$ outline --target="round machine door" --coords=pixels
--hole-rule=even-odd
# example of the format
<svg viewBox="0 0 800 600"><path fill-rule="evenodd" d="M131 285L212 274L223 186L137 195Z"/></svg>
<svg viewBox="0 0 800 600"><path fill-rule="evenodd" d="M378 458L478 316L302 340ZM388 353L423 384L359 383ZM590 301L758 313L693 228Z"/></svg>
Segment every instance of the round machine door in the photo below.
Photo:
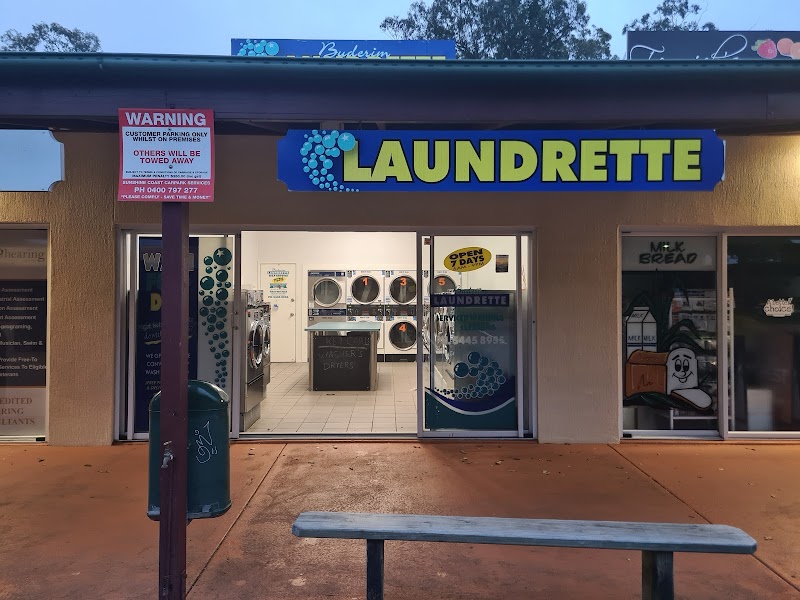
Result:
<svg viewBox="0 0 800 600"><path fill-rule="evenodd" d="M328 308L338 304L342 296L342 290L340 284L335 280L331 278L324 278L317 281L313 287L313 296L315 303L322 307Z"/></svg>
<svg viewBox="0 0 800 600"><path fill-rule="evenodd" d="M447 275L436 275L431 282L430 287L430 294L437 294L450 293L456 290L456 285L452 278Z"/></svg>
<svg viewBox="0 0 800 600"><path fill-rule="evenodd" d="M413 323L406 321L399 321L390 328L388 338L393 348L403 351L408 350L414 347L416 343L417 329Z"/></svg>
<svg viewBox="0 0 800 600"><path fill-rule="evenodd" d="M416 299L417 287L415 278L409 275L397 275L391 282L389 288L389 293L392 299L399 304L408 304L412 302Z"/></svg>
<svg viewBox="0 0 800 600"><path fill-rule="evenodd" d="M264 339L265 328L262 322L256 321L251 326L248 339L248 359L250 367L254 369L260 368L264 359Z"/></svg>
<svg viewBox="0 0 800 600"><path fill-rule="evenodd" d="M377 280L370 275L361 275L351 282L351 293L354 301L360 304L370 304L376 300L380 293L380 286Z"/></svg>
<svg viewBox="0 0 800 600"><path fill-rule="evenodd" d="M263 348L262 355L267 363L271 362L270 361L271 341L271 335L270 326L269 322L262 322L263 332Z"/></svg>

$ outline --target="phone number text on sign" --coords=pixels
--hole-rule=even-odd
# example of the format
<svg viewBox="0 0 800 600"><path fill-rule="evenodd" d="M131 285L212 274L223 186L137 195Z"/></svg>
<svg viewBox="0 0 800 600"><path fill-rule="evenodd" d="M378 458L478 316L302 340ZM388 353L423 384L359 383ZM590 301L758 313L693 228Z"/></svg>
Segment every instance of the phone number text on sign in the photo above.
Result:
<svg viewBox="0 0 800 600"><path fill-rule="evenodd" d="M213 202L214 154L213 110L151 109L119 109L120 137L120 174L118 200L123 201L179 202Z"/></svg>

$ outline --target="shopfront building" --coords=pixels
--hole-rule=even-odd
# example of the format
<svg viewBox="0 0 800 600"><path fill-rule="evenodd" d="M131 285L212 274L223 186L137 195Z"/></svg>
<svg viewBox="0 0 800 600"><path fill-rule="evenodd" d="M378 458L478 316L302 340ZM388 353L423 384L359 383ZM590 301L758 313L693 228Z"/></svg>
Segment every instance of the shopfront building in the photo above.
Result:
<svg viewBox="0 0 800 600"><path fill-rule="evenodd" d="M409 271L421 283L416 323L426 351L413 352L417 424L403 435L525 437L545 442L615 443L624 437L796 437L800 431L800 392L795 305L800 239L800 87L796 65L571 63L429 64L275 61L149 57L138 62L122 56L60 58L13 55L0 57L6 102L1 115L5 127L51 127L64 148L66 175L50 192L0 192L2 221L14 230L47 232L47 428L38 436L62 445L105 444L146 435L146 410L148 351L137 340L143 289L154 298L159 205L116 201L119 155L116 110L125 106L188 106L215 110L215 202L190 207L198 280L221 265L203 263L210 250L230 249L230 280L214 279L232 294L247 284L263 285L262 265L297 264L297 298L305 298L307 271L329 269L335 249L321 245L319 258L302 259L258 250L291 233L408 236L408 253L396 261L365 255L358 268ZM395 190L396 172L385 188L370 180L360 192L288 191L279 148L289 131L510 131L609 132L622 130L674 132L703 131L724 141L724 179L704 190L653 186L635 190L582 186L509 192L497 189ZM449 296L495 306L454 309L435 288L438 275L460 276L460 293ZM447 257L461 250L465 260L486 256L485 268L447 272ZM336 75L341 84L324 103L316 102L315 80ZM482 387L497 393L496 401L470 413L470 402ZM295 362L303 363L304 339L296 334ZM29 72L42 68L40 83L32 84ZM224 372L235 373L238 350ZM211 367L223 380L219 357ZM475 90L475 76L486 83Z"/></svg>

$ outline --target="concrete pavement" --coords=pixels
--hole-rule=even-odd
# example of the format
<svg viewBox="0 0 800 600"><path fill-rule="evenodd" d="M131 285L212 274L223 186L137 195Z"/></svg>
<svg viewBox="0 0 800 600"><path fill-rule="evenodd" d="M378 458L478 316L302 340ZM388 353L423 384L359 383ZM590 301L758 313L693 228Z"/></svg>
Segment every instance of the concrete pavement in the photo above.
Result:
<svg viewBox="0 0 800 600"><path fill-rule="evenodd" d="M347 599L364 597L364 543L358 541L297 539L289 532L292 521L302 510L341 510L524 517L726 523L743 528L760 543L756 557L678 554L675 563L677 597L689 599L800 599L800 551L796 542L800 527L800 483L796 475L800 444L678 443L625 443L617 446L541 445L529 442L236 443L232 446L232 510L220 519L192 522L189 527L188 599ZM0 445L0 530L4 542L0 554L0 599L58 598L151 599L156 597L158 525L146 519L146 444L126 444L99 448L61 448L27 445ZM640 593L640 554L635 552L390 542L386 545L386 595L393 600L427 598L455 599L538 598L557 599L638 598Z"/></svg>

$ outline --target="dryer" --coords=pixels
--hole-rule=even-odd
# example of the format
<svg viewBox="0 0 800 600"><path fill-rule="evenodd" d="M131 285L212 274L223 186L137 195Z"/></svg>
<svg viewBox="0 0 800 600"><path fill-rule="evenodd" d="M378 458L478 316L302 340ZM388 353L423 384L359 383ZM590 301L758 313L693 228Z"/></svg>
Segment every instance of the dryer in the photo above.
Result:
<svg viewBox="0 0 800 600"><path fill-rule="evenodd" d="M332 321L343 322L347 320L346 290L347 280L345 270L331 270L327 271L308 271L308 325L326 321Z"/></svg>
<svg viewBox="0 0 800 600"><path fill-rule="evenodd" d="M407 306L416 303L417 297L417 276L416 269L401 269L397 270L388 270L384 271L384 293L385 303L387 306L400 305Z"/></svg>
<svg viewBox="0 0 800 600"><path fill-rule="evenodd" d="M410 306L399 306L387 307L389 314L385 318L383 330L384 344L384 361L407 361L412 362L416 360L417 349L416 345L417 339L417 328L416 305Z"/></svg>
<svg viewBox="0 0 800 600"><path fill-rule="evenodd" d="M384 318L384 299L383 294L384 274L383 270L347 270L347 321L383 322ZM378 334L378 343L377 348L380 353L384 348L382 329Z"/></svg>
<svg viewBox="0 0 800 600"><path fill-rule="evenodd" d="M412 361L416 360L417 322L417 282L415 269L400 269L384 271L385 300L384 345L384 354L387 361L397 360Z"/></svg>
<svg viewBox="0 0 800 600"><path fill-rule="evenodd" d="M455 310L451 307L431 308L431 295L444 294L453 294L462 287L461 273L441 269L434 271L434 277L430 278L430 271L423 271L423 320L422 324L423 330L423 338L426 351L430 351L430 336L432 332L437 353L437 361L452 362L451 342L454 336L454 323L452 319ZM433 322L429 325L431 318Z"/></svg>

